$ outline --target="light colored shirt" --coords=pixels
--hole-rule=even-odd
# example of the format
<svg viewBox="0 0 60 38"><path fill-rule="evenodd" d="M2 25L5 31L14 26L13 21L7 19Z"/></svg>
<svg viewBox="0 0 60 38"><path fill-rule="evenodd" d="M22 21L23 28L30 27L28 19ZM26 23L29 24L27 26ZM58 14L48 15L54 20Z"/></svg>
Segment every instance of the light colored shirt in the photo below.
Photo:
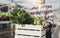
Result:
<svg viewBox="0 0 60 38"><path fill-rule="evenodd" d="M52 10L53 10L51 5L41 4L39 4L37 5L32 8L32 12L30 12L36 15L34 16L42 17L41 16L46 18L46 23L47 21L50 22L52 24L53 24L54 16ZM38 15L39 15L40 16L38 16Z"/></svg>

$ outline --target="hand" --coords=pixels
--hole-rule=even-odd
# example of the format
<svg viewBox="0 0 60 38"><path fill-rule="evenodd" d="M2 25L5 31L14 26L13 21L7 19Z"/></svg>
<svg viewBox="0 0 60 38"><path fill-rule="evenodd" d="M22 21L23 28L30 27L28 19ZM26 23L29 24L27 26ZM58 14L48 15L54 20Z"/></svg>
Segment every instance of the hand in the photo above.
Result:
<svg viewBox="0 0 60 38"><path fill-rule="evenodd" d="M46 24L45 22L43 27L45 28L49 26L51 24L47 23Z"/></svg>

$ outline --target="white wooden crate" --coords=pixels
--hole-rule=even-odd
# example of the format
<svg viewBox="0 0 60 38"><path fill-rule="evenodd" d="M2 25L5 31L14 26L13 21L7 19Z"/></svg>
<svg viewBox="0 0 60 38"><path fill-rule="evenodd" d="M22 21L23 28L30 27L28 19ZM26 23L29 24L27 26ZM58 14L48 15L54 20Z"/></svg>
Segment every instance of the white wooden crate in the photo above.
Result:
<svg viewBox="0 0 60 38"><path fill-rule="evenodd" d="M15 25L15 38L45 38L45 34L46 32L43 27L42 25L35 25L37 26L33 25L27 25L27 24L24 26L16 24Z"/></svg>

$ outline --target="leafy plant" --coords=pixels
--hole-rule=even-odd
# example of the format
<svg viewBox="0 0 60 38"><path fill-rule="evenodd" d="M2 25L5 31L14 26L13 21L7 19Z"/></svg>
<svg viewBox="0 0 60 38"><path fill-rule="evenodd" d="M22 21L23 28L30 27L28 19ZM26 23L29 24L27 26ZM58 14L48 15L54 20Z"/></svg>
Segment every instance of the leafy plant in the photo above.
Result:
<svg viewBox="0 0 60 38"><path fill-rule="evenodd" d="M45 18L43 16L42 18L41 16L40 21L41 26L44 21L45 23Z"/></svg>
<svg viewBox="0 0 60 38"><path fill-rule="evenodd" d="M7 12L3 12L1 13L0 14L0 21L8 21L9 20L9 16Z"/></svg>
<svg viewBox="0 0 60 38"><path fill-rule="evenodd" d="M38 25L42 25L42 24L45 20L46 19L42 17L40 18L36 18L35 16L34 20L34 24Z"/></svg>
<svg viewBox="0 0 60 38"><path fill-rule="evenodd" d="M29 24L33 23L33 17L31 17L31 15L28 11L27 13L24 9L20 9L15 12L12 12L11 14L12 16L10 18L11 22L19 24Z"/></svg>
<svg viewBox="0 0 60 38"><path fill-rule="evenodd" d="M5 18L4 17L9 17L9 20L12 22L10 23L22 24L30 24L41 25L43 21L44 23L45 19L46 18L40 17L42 18L38 18L32 15L28 12L21 8L19 9L14 12L8 13L9 12L3 13L2 14L1 12L0 17ZM2 17L2 16L3 16L3 17Z"/></svg>

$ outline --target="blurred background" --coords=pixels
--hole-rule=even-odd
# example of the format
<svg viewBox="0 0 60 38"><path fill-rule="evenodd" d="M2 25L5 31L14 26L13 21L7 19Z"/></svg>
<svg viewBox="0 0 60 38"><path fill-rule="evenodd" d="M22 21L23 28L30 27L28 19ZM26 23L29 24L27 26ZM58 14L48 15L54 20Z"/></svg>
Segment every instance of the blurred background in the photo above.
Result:
<svg viewBox="0 0 60 38"><path fill-rule="evenodd" d="M2 12L12 12L20 8L24 8L26 11L30 11L33 6L36 6L38 4L38 0L0 0L0 13L2 13ZM53 38L59 38L60 35L59 32L60 32L60 29L59 26L60 26L60 0L45 0L46 2L44 3L52 5L53 8L53 13L54 13L54 22L56 24L56 27L55 28L54 27L52 32L55 30L55 32L52 34L53 35ZM6 23L2 20L3 22L0 22L0 27L3 27L1 29L4 28L3 30L3 32L5 28L6 28L6 29L11 31L11 28L10 27L12 26L10 26L8 27L9 24L9 21L7 20ZM4 37L1 37L1 38L5 38L5 37L8 38L9 36L8 37L4 36L4 34L2 34L1 36L3 35ZM2 23L4 22L5 24L3 24L3 26L2 26ZM10 29L7 29L7 28L10 28ZM7 26L5 26L7 24ZM0 20L1 21L1 20ZM7 21L8 21L8 22ZM7 27L7 28L6 28ZM11 34L11 33L10 33ZM11 36L11 35L10 35ZM13 36L12 37L13 37ZM56 37L55 36L56 36Z"/></svg>

